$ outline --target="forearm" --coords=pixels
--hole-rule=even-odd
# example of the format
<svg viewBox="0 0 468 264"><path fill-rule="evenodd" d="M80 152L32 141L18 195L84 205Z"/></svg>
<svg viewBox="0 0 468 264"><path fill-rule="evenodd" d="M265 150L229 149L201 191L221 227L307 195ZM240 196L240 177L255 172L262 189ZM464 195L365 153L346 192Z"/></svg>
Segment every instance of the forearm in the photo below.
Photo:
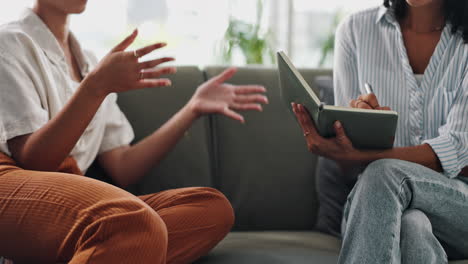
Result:
<svg viewBox="0 0 468 264"><path fill-rule="evenodd" d="M92 93L92 85L89 81L84 80L74 95L58 115L53 118L41 128L35 132L29 135L19 144L9 144L13 154L14 159L25 169L45 171L56 171L63 161L69 154L94 116L105 97L96 95Z"/></svg>
<svg viewBox="0 0 468 264"><path fill-rule="evenodd" d="M159 129L151 135L131 147L123 148L121 152L114 161L109 171L113 179L121 186L125 187L136 182L161 161L165 157L168 152L172 150L177 143L191 126L198 116L191 109L189 105L183 108Z"/></svg>
<svg viewBox="0 0 468 264"><path fill-rule="evenodd" d="M383 159L396 159L403 160L415 163L422 165L439 172L442 172L443 170L439 160L436 154L428 144L423 144L423 145L408 147L402 147L379 151L361 151L359 155L357 155L357 161L366 164L368 164L376 160Z"/></svg>

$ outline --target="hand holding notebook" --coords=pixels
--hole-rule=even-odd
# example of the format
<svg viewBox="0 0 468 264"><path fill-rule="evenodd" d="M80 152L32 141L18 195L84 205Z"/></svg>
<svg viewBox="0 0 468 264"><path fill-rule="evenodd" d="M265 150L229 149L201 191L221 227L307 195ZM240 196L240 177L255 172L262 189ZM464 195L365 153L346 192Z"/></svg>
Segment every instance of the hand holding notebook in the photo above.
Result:
<svg viewBox="0 0 468 264"><path fill-rule="evenodd" d="M336 137L336 132L335 128L336 121L340 121L340 125L351 142L353 147L360 149L385 149L393 147L393 143L397 124L398 116L397 112L386 110L374 110L357 108L343 107L324 105L320 101L315 93L283 52L278 52L278 64L282 97L289 109L291 103L297 103L304 106L310 114L316 130L321 137Z"/></svg>

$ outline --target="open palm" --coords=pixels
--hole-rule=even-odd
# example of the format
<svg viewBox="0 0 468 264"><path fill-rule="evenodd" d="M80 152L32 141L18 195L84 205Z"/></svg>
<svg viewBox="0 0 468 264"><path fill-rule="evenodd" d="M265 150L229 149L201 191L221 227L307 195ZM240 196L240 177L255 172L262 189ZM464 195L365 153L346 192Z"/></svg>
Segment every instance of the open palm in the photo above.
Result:
<svg viewBox="0 0 468 264"><path fill-rule="evenodd" d="M225 83L228 80L237 72L237 68L230 68L201 85L197 90L191 100L191 102L195 110L199 115L216 113L224 115L244 123L244 117L235 111L251 110L262 111L262 104L268 103L268 98L262 94L266 92L266 90L263 86L255 85L233 85Z"/></svg>

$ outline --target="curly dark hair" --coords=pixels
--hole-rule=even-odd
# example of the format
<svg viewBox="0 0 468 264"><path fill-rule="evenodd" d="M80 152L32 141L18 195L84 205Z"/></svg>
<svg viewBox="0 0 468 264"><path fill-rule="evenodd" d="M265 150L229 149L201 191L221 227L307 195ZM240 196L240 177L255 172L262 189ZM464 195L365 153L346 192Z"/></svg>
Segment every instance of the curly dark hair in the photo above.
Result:
<svg viewBox="0 0 468 264"><path fill-rule="evenodd" d="M444 14L447 22L452 25L452 33L461 35L466 43L468 43L468 0L444 0ZM406 14L408 6L405 0L384 0L384 6L391 9L395 14L398 19L403 18Z"/></svg>

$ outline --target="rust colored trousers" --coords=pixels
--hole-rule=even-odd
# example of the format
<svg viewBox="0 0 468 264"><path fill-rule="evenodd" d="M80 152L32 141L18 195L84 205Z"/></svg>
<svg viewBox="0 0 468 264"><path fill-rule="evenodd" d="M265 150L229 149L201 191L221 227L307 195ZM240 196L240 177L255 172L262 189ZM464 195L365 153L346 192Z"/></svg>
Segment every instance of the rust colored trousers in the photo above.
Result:
<svg viewBox="0 0 468 264"><path fill-rule="evenodd" d="M30 263L39 263L50 264L64 262L72 264L122 263L137 264L190 263L209 252L230 230L234 220L232 207L224 195L212 188L192 188L176 189L138 197L112 185L82 176L74 160L69 157L62 165L59 173L30 171L19 168L11 158L0 152L0 255L12 260L15 264Z"/></svg>

